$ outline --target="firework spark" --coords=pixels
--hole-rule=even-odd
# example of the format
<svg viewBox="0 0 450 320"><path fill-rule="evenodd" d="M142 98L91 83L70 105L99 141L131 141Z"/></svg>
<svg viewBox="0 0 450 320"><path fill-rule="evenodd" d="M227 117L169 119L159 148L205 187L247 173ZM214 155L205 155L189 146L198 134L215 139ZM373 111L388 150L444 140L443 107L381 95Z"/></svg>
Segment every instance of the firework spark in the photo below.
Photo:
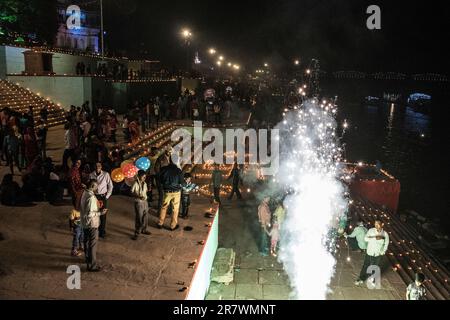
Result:
<svg viewBox="0 0 450 320"><path fill-rule="evenodd" d="M325 299L335 267L335 259L330 251L330 231L335 224L338 218L347 209L347 202L344 196L345 188L338 178L339 174L339 165L341 158L341 151L336 134L337 125L334 117L337 113L336 106L331 103L324 102L320 103L316 100L308 100L302 106L285 114L284 120L278 127L283 132L281 145L286 146L280 157L281 166L276 182L289 191L289 195L285 198L284 203L287 210L287 216L281 228L280 253L279 257L290 279L294 298L299 299Z"/></svg>

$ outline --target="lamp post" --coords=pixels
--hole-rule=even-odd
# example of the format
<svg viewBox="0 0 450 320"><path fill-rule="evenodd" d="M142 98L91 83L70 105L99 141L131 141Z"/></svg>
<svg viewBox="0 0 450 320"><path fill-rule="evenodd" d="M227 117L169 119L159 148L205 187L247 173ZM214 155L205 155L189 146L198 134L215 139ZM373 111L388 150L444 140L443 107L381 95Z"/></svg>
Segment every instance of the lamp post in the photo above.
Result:
<svg viewBox="0 0 450 320"><path fill-rule="evenodd" d="M187 29L183 29L181 34L185 42L186 52L186 71L189 72L190 70L190 59L189 54L190 44L192 36L192 34L190 30L186 28Z"/></svg>
<svg viewBox="0 0 450 320"><path fill-rule="evenodd" d="M103 0L100 0L100 7L101 25L101 51L102 61L104 58L104 27L103 10Z"/></svg>

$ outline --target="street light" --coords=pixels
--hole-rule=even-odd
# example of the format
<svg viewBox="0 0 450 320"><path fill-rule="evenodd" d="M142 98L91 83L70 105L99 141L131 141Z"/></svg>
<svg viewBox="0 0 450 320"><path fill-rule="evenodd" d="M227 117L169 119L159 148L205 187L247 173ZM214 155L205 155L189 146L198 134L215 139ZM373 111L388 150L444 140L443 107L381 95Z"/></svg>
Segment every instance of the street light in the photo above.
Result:
<svg viewBox="0 0 450 320"><path fill-rule="evenodd" d="M223 56L219 56L219 60L222 61L224 60L224 57Z"/></svg>
<svg viewBox="0 0 450 320"><path fill-rule="evenodd" d="M182 35L186 41L187 40L192 36L192 35L191 31L188 29L183 29L182 31Z"/></svg>
<svg viewBox="0 0 450 320"><path fill-rule="evenodd" d="M210 48L209 50L209 54L214 55L216 52L217 51L213 48Z"/></svg>
<svg viewBox="0 0 450 320"><path fill-rule="evenodd" d="M222 65L222 61L218 60L217 63L218 66L221 66Z"/></svg>
<svg viewBox="0 0 450 320"><path fill-rule="evenodd" d="M268 63L264 63L264 67L268 67L270 65Z"/></svg>
<svg viewBox="0 0 450 320"><path fill-rule="evenodd" d="M184 38L186 50L186 71L190 72L190 40L192 36L192 32L187 28L186 28L181 31L181 36Z"/></svg>
<svg viewBox="0 0 450 320"><path fill-rule="evenodd" d="M300 62L297 58L294 62L295 65L299 65Z"/></svg>
<svg viewBox="0 0 450 320"><path fill-rule="evenodd" d="M228 65L228 67L232 67L232 63L230 62L226 65Z"/></svg>

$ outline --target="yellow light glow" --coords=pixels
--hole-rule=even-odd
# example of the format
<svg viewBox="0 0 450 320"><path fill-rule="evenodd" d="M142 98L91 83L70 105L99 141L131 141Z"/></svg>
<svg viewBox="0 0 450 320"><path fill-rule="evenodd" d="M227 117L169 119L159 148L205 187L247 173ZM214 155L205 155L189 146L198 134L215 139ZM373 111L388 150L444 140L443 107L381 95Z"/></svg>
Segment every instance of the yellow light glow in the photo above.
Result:
<svg viewBox="0 0 450 320"><path fill-rule="evenodd" d="M190 30L188 29L183 29L182 31L182 35L184 38L188 38L192 36L192 34Z"/></svg>

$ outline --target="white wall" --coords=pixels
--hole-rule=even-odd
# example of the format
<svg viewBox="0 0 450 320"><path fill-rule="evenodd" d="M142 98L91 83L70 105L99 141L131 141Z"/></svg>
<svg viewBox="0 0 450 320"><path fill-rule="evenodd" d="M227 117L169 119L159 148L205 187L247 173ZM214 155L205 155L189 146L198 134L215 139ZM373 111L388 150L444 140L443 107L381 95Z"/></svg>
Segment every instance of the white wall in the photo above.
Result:
<svg viewBox="0 0 450 320"><path fill-rule="evenodd" d="M19 73L20 73L25 70L25 67L24 56L22 52L26 51L26 49L15 47L6 46L5 49L5 58L6 70L6 74Z"/></svg>
<svg viewBox="0 0 450 320"><path fill-rule="evenodd" d="M92 79L88 77L68 77L46 76L7 76L7 79L12 82L16 83L25 88L28 88L35 93L41 93L41 96L48 98L54 102L59 104L66 109L69 109L70 105L81 106L86 101L92 101Z"/></svg>
<svg viewBox="0 0 450 320"><path fill-rule="evenodd" d="M101 61L101 58L79 56L61 53L53 53L53 72L59 75L76 75L76 66L78 62L83 62L86 66L91 65L91 73L95 73L97 66L97 62ZM29 50L25 48L6 46L0 46L0 77L2 76L2 69L7 70L3 74L20 74L25 71L24 57L23 52ZM120 61L134 70L137 70L141 68L142 63L138 61L130 61L125 60ZM112 62L109 59L105 59L105 62Z"/></svg>

